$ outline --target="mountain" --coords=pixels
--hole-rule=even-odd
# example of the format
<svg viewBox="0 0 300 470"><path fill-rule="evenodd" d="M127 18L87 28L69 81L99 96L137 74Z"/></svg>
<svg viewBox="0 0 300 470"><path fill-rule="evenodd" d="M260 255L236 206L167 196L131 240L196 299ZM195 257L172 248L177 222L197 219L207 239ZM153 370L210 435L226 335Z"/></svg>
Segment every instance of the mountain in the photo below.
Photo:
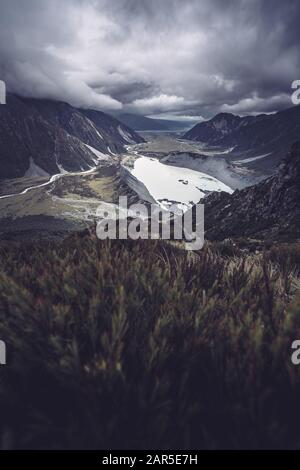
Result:
<svg viewBox="0 0 300 470"><path fill-rule="evenodd" d="M64 170L71 171L87 170L96 164L97 158L97 152L108 154L124 152L126 144L143 142L145 140L135 132L111 116L100 111L77 109L66 103L56 101L21 98L13 95L8 95L6 105L0 106L0 178L10 178L48 174L53 175Z"/></svg>
<svg viewBox="0 0 300 470"><path fill-rule="evenodd" d="M230 149L233 149L228 156L231 159L238 156L249 166L265 169L274 169L286 154L292 144L300 139L300 106L295 106L291 108L269 115L262 114L257 116L251 116L241 117L226 113L219 114L209 121L199 123L184 135L185 139L197 141L213 146Z"/></svg>
<svg viewBox="0 0 300 470"><path fill-rule="evenodd" d="M245 237L273 240L296 240L300 238L300 142L296 142L292 147L286 159L282 161L276 174L254 186L235 191L232 195L225 193L213 193L205 199L205 224L206 238L213 240L221 240L226 238Z"/></svg>
<svg viewBox="0 0 300 470"><path fill-rule="evenodd" d="M186 122L180 121L176 121L160 119L156 119L134 114L126 113L122 113L116 115L120 121L137 131L183 131L189 127Z"/></svg>

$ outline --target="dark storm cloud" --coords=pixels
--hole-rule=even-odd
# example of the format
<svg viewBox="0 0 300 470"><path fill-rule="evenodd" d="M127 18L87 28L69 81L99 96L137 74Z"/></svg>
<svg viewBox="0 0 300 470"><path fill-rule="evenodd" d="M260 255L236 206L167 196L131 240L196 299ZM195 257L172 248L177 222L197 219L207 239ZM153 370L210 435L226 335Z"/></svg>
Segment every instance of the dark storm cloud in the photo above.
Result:
<svg viewBox="0 0 300 470"><path fill-rule="evenodd" d="M105 83L107 84L90 82L88 85L97 92L111 95L117 100L121 102L125 105L129 104L133 101L137 99L143 98L146 96L152 95L159 92L159 88L152 84L141 82L124 83L120 83L117 76L117 80L114 80L114 73L111 76L111 83Z"/></svg>
<svg viewBox="0 0 300 470"><path fill-rule="evenodd" d="M273 111L290 105L291 81L300 78L299 32L300 7L299 0L63 0L1 0L0 29L0 77L6 81L10 90L24 95L63 99L76 105L91 106L102 109L118 109L152 115L209 117L218 111L229 111L241 114Z"/></svg>

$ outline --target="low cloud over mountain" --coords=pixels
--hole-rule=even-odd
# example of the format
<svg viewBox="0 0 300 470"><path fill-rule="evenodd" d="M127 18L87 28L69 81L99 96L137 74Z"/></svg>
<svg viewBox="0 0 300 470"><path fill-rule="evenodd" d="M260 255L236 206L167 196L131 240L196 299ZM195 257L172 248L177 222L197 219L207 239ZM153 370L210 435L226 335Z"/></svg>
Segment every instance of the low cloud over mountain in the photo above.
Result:
<svg viewBox="0 0 300 470"><path fill-rule="evenodd" d="M2 0L0 16L0 78L6 81L10 91L29 97L55 98L77 106L154 115L160 114L210 117L221 110L242 114L276 111L290 105L290 83L298 77L300 63L298 26L300 18L298 0L229 0L225 2L220 0L167 0L163 2L155 0L69 0L62 2L58 0Z"/></svg>

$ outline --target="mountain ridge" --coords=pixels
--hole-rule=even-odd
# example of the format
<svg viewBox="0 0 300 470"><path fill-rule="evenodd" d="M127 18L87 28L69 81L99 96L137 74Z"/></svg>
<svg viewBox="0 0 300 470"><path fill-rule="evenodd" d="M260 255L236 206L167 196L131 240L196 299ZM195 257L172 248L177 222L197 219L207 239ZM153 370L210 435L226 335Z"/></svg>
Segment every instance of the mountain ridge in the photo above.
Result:
<svg viewBox="0 0 300 470"><path fill-rule="evenodd" d="M129 113L118 113L114 115L122 122L130 127L136 131L180 131L182 132L189 127L190 127L187 122L181 121L166 120L164 119L150 118L146 116Z"/></svg>
<svg viewBox="0 0 300 470"><path fill-rule="evenodd" d="M29 171L32 164L51 175L64 171L78 171L91 169L98 157L93 150L107 154L119 153L125 150L125 144L144 142L143 138L126 126L109 115L99 111L78 109L64 102L24 98L9 94L7 98L7 104L0 107L0 179L22 177Z"/></svg>
<svg viewBox="0 0 300 470"><path fill-rule="evenodd" d="M232 159L236 157L247 160L252 159L252 161L245 162L248 166L274 170L282 159L286 154L293 143L298 141L300 137L300 106L296 106L271 114L260 114L256 116L246 116L242 117L228 113L221 113L207 121L199 123L182 136L188 140L192 140L202 142L210 146L232 149L227 158Z"/></svg>

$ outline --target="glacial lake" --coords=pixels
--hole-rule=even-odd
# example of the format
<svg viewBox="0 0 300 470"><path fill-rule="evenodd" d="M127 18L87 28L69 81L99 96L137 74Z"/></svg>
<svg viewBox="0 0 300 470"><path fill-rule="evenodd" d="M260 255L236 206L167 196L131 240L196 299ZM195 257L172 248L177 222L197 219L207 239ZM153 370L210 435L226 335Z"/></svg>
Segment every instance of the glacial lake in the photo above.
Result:
<svg viewBox="0 0 300 470"><path fill-rule="evenodd" d="M167 209L172 204L176 204L184 210L199 202L207 194L214 191L232 193L233 191L230 187L213 177L204 173L190 169L163 164L157 159L141 156L135 160L133 169L131 171L133 176L145 185L152 197L163 207Z"/></svg>

